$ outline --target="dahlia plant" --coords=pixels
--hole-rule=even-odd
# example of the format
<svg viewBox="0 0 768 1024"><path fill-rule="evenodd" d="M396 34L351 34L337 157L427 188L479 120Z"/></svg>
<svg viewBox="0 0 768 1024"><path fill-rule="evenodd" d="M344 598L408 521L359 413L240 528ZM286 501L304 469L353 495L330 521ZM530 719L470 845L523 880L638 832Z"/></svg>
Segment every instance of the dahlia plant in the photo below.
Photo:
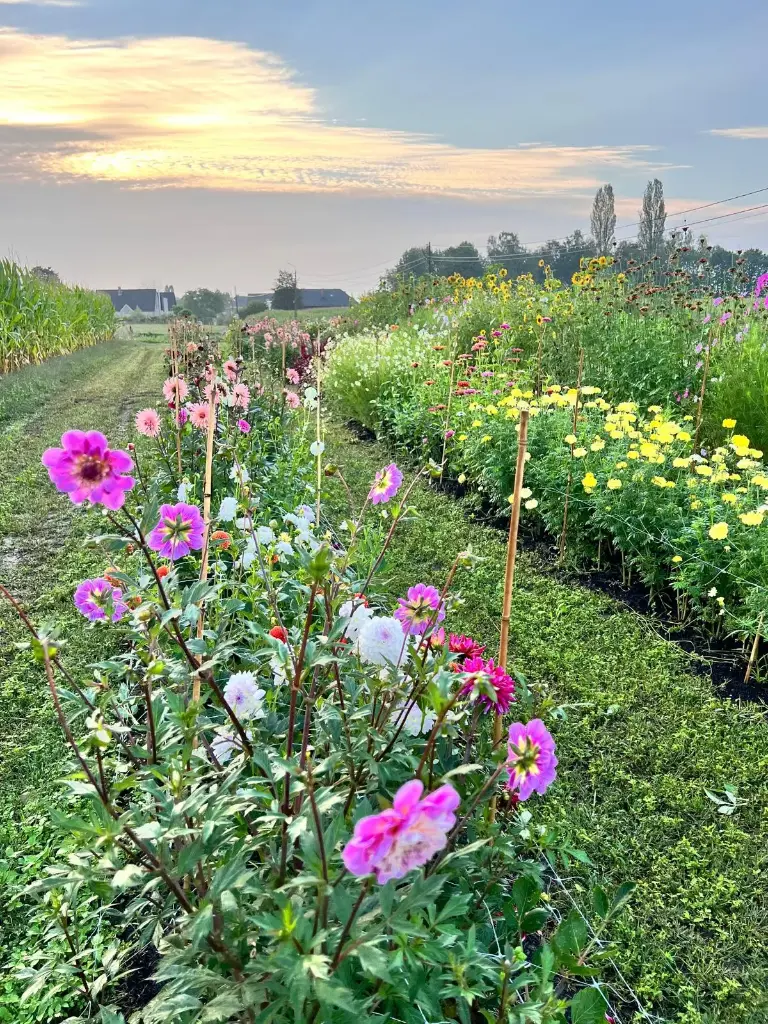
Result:
<svg viewBox="0 0 768 1024"><path fill-rule="evenodd" d="M110 553L102 578L82 582L73 599L91 628L121 631L121 654L93 666L90 678L71 675L56 628L28 626L73 758L69 811L54 816L70 854L33 887L64 922L85 907L125 943L111 952L109 979L132 969L131 950L154 949L157 992L131 1021L189 1023L201 1021L302 1022L477 1020L529 1022L602 1022L608 1004L593 980L606 951L576 912L562 919L544 894L551 864L581 856L564 838L536 824L536 802L555 781L555 742L543 720L532 717L532 698L522 677L496 667L477 640L444 632L457 603L456 582L473 564L471 553L459 553L446 580L418 581L394 604L378 595L375 575L408 509L409 486L394 463L378 473L362 510L350 509L342 543L328 523L318 522L305 410L289 412L283 395L262 396L237 361L193 379L165 382L166 407L136 421L143 440L130 452L115 450L101 434L70 431L42 457L55 487L77 504L100 506L109 529L94 540ZM120 1003L100 965L81 947L66 950L64 974L82 997L82 1020L121 1021ZM58 973L55 952L24 973L36 992ZM595 906L603 929L626 896L609 903L602 893ZM495 714L504 714L504 742L493 744ZM189 410L205 408L205 422Z"/></svg>

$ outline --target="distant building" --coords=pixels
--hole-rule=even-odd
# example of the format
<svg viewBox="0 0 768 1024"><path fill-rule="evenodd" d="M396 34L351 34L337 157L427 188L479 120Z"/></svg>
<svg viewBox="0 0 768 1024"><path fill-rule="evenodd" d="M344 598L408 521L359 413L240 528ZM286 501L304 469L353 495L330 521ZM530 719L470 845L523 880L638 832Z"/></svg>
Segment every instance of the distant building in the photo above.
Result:
<svg viewBox="0 0 768 1024"><path fill-rule="evenodd" d="M257 301L263 301L269 309L271 307L272 293L250 293L247 295L235 295L235 305L238 312L246 307L251 303Z"/></svg>
<svg viewBox="0 0 768 1024"><path fill-rule="evenodd" d="M303 288L299 290L301 308L307 309L316 308L348 307L350 303L350 296L344 291L340 289L319 289Z"/></svg>
<svg viewBox="0 0 768 1024"><path fill-rule="evenodd" d="M171 312L177 303L173 289L162 291L155 289L125 289L120 288L112 290L102 290L102 293L108 295L112 302L118 316L145 315L149 316L154 315L159 316Z"/></svg>

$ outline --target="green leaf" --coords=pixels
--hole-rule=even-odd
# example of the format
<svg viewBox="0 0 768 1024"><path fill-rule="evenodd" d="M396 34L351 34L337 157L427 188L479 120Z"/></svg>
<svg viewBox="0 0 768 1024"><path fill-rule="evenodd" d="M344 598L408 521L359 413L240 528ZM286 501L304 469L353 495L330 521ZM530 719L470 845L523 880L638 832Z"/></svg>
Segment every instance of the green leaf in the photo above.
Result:
<svg viewBox="0 0 768 1024"><path fill-rule="evenodd" d="M584 988L573 999L571 1005L571 1024L604 1024L606 1011L608 1007L604 998L597 988Z"/></svg>
<svg viewBox="0 0 768 1024"><path fill-rule="evenodd" d="M213 925L213 908L211 904L208 904L195 915L189 933L191 942L196 945L206 939L211 932Z"/></svg>
<svg viewBox="0 0 768 1024"><path fill-rule="evenodd" d="M355 954L359 959L364 970L376 977L391 984L392 980L389 970L389 958L379 949L372 945L363 945L356 950Z"/></svg>

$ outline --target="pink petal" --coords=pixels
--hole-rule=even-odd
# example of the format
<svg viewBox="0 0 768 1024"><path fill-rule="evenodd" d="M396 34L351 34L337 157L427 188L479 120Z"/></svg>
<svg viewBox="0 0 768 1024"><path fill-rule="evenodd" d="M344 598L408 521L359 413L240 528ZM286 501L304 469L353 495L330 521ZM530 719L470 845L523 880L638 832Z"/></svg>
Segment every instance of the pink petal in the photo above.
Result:
<svg viewBox="0 0 768 1024"><path fill-rule="evenodd" d="M402 785L394 797L393 804L393 809L399 814L405 816L409 815L415 808L418 804L424 788L422 783L419 779L414 779Z"/></svg>

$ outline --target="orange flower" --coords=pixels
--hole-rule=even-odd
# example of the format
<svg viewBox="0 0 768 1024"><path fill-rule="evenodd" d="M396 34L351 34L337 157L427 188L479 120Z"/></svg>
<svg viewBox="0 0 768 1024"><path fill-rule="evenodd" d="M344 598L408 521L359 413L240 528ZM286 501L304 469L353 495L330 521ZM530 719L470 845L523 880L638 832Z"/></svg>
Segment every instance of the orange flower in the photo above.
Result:
<svg viewBox="0 0 768 1024"><path fill-rule="evenodd" d="M212 541L219 542L222 549L226 550L231 546L232 540L230 534L222 530L216 530L211 536Z"/></svg>

